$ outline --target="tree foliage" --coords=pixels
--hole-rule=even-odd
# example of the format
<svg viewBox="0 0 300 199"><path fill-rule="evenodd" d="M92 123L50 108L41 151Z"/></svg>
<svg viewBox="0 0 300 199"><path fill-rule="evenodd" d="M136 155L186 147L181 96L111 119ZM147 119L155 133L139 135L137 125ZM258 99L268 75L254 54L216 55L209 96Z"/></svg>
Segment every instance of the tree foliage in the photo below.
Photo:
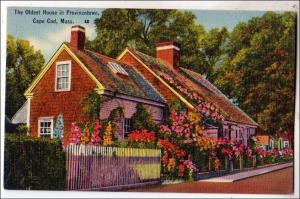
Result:
<svg viewBox="0 0 300 199"><path fill-rule="evenodd" d="M210 79L214 71L213 66L219 61L223 51L223 47L227 34L226 28L216 28L206 32L203 26L196 24L196 16L190 12L174 10L130 9L107 9L102 12L102 16L95 20L96 30L97 35L95 39L87 42L87 47L116 58L127 46L133 47L140 51L150 55L155 56L155 45L160 42L165 41L175 41L181 44L181 65L206 75Z"/></svg>
<svg viewBox="0 0 300 199"><path fill-rule="evenodd" d="M13 36L8 35L7 40L7 45L6 68L6 115L11 118L15 112L19 109L26 100L23 94L30 84L35 76L36 76L44 64L45 60L40 50L36 51L34 49L27 40L19 39L14 40Z"/></svg>
<svg viewBox="0 0 300 199"><path fill-rule="evenodd" d="M221 89L225 93L235 100L236 103L261 125L262 128L272 134L293 128L294 120L295 84L295 68L296 36L296 15L290 12L280 13L268 12L261 17L255 17L247 22L239 23L230 34L228 45L226 48L226 57L224 62L218 70L218 76L215 82Z"/></svg>

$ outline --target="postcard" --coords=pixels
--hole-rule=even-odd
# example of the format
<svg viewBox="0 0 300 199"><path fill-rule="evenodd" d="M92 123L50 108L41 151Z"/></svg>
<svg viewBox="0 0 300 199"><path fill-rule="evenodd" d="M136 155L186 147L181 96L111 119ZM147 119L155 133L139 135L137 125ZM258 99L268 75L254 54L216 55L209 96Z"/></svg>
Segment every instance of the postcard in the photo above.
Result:
<svg viewBox="0 0 300 199"><path fill-rule="evenodd" d="M231 197L235 194L239 197L260 195L270 197L278 194L282 197L297 197L299 190L296 186L299 180L296 176L295 165L299 157L299 144L296 140L299 130L299 118L295 117L297 77L297 48L298 2L291 2L286 10L266 10L207 9L172 6L172 2L159 8L149 6L135 7L133 2L124 7L76 2L76 6L67 2L40 5L36 2L29 5L11 4L5 6L5 34L1 35L5 45L5 64L1 64L5 95L0 99L5 109L2 113L4 125L3 132L2 187L7 196L14 193L23 193L28 196L43 191L58 194L52 197L66 197L72 194L78 197L98 197L101 193L123 194L103 196L152 196L146 194L157 193L156 197L165 197L170 193L173 197L190 196Z"/></svg>

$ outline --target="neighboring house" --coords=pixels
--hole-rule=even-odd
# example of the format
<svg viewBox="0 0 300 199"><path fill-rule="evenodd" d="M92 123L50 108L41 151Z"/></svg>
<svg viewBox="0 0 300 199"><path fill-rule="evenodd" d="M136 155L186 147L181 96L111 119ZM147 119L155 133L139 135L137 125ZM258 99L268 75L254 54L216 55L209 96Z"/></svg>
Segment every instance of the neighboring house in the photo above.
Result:
<svg viewBox="0 0 300 199"><path fill-rule="evenodd" d="M273 149L275 146L275 141L273 137L269 135L258 135L257 137L258 143L262 148L266 150Z"/></svg>
<svg viewBox="0 0 300 199"><path fill-rule="evenodd" d="M222 129L216 128L206 128L206 134L216 139L222 137L247 144L247 140L254 134L258 124L254 121L245 113L235 105L220 91L200 74L187 69L180 65L180 46L175 42L164 42L156 45L156 57L149 56L132 48L126 48L117 59L138 69L157 90L161 93L168 103L175 99L179 99L190 109L198 109L194 106L185 98L183 93L179 89L175 90L168 82L161 77L161 74L166 73L171 76L185 88L191 88L203 98L209 106L211 102L222 114L225 118Z"/></svg>
<svg viewBox="0 0 300 199"><path fill-rule="evenodd" d="M123 139L130 129L131 121L131 117L135 112L137 103L142 103L149 110L155 122L160 123L164 121L164 115L167 105L176 99L180 100L190 109L196 109L184 96L179 90L177 90L160 76L162 72L167 72L183 85L187 88L191 88L203 98L208 106L219 110L222 115L225 118L222 127L210 126L204 132L211 137L216 138L222 137L242 142L246 144L251 135L254 135L257 124L246 114L235 105L213 85L199 74L180 66L180 47L174 42L165 42L157 44L157 53L156 58L142 53L132 48L126 48L122 54L116 59L111 58L89 50L84 47L85 39L85 29L81 26L73 26L71 32L71 43L64 42L59 48L42 70L25 93L27 100L27 106L26 121L31 130L33 136L44 136L53 137L54 122L60 113L63 115L64 125L64 132L69 132L72 121L79 121L84 119L82 112L83 106L81 102L91 91L96 90L99 95L103 95L105 101L100 112L100 118L103 119L107 118L112 110L120 106L124 107L124 117L119 119L116 131L116 135L119 139Z"/></svg>
<svg viewBox="0 0 300 199"><path fill-rule="evenodd" d="M27 121L28 115L28 101L25 101L25 102L21 107L14 115L11 120L12 123L15 124L25 124L29 121Z"/></svg>
<svg viewBox="0 0 300 199"><path fill-rule="evenodd" d="M289 149L290 147L290 143L289 139L284 136L282 136L278 138L278 146L279 150L285 149Z"/></svg>

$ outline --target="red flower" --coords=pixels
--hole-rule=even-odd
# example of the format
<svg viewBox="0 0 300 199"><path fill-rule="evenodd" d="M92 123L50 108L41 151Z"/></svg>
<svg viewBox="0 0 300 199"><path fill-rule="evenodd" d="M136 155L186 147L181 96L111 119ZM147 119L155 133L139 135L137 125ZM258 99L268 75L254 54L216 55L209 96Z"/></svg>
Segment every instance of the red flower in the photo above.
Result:
<svg viewBox="0 0 300 199"><path fill-rule="evenodd" d="M138 131L133 131L129 133L128 137L129 141L134 142L151 142L155 140L155 133L153 131L149 132L146 132L148 131L144 129L139 131L137 130Z"/></svg>
<svg viewBox="0 0 300 199"><path fill-rule="evenodd" d="M181 177L184 176L185 165L181 163L178 168L179 172L179 174L177 174Z"/></svg>

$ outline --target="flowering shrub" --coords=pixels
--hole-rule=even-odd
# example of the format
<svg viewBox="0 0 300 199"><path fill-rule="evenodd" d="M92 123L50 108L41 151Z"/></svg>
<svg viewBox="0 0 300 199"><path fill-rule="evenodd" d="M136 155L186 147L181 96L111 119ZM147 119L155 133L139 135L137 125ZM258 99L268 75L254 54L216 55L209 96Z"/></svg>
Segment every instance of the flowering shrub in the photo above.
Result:
<svg viewBox="0 0 300 199"><path fill-rule="evenodd" d="M192 102L195 106L198 112L202 113L202 114L211 118L215 121L224 121L224 118L214 104L211 103L204 100L198 93L193 90L187 88L172 77L171 76L170 74L163 72L161 72L160 75L163 79L167 81L170 85L174 87L186 96L188 100Z"/></svg>
<svg viewBox="0 0 300 199"><path fill-rule="evenodd" d="M156 148L156 139L155 132L151 131L147 131L146 129L141 129L143 130L139 130L131 131L128 135L128 143L127 143L129 147L144 148Z"/></svg>
<svg viewBox="0 0 300 199"><path fill-rule="evenodd" d="M196 135L194 134L197 132L193 131L193 130L196 124L191 120L192 116L188 117L189 113L187 114L186 112L182 111L178 113L173 109L170 114L170 125L168 125L164 124L160 126L160 130L161 134L165 134L167 138L168 137L169 137L179 144L192 144ZM197 117L192 117L195 118Z"/></svg>
<svg viewBox="0 0 300 199"><path fill-rule="evenodd" d="M267 155L268 154L267 151L262 148L258 148L256 151L259 157L261 158L265 158Z"/></svg>
<svg viewBox="0 0 300 199"><path fill-rule="evenodd" d="M235 144L233 147L234 155L237 157L241 157L247 152L246 147L244 144Z"/></svg>
<svg viewBox="0 0 300 199"><path fill-rule="evenodd" d="M281 161L289 161L293 160L294 154L293 155L293 150L289 149L284 149L281 151L279 151L279 154L281 158Z"/></svg>
<svg viewBox="0 0 300 199"><path fill-rule="evenodd" d="M149 132L148 133L146 129L142 129L144 130L138 130L130 132L128 136L129 140L129 141L134 142L153 142L155 139L155 133L153 131Z"/></svg>
<svg viewBox="0 0 300 199"><path fill-rule="evenodd" d="M212 155L215 157L217 157L219 159L223 159L223 157L227 158L228 160L232 160L234 155L234 150L233 146L234 146L232 141L225 139L219 139L216 143L215 147L214 147Z"/></svg>
<svg viewBox="0 0 300 199"><path fill-rule="evenodd" d="M196 171L197 170L195 165L191 161L186 159L188 154L185 150L180 148L174 144L167 140L160 140L162 139L158 140L158 145L162 147L163 148L162 167L163 167L162 171L163 175L167 178L171 178L172 179L180 177L187 179L192 179L193 175Z"/></svg>

